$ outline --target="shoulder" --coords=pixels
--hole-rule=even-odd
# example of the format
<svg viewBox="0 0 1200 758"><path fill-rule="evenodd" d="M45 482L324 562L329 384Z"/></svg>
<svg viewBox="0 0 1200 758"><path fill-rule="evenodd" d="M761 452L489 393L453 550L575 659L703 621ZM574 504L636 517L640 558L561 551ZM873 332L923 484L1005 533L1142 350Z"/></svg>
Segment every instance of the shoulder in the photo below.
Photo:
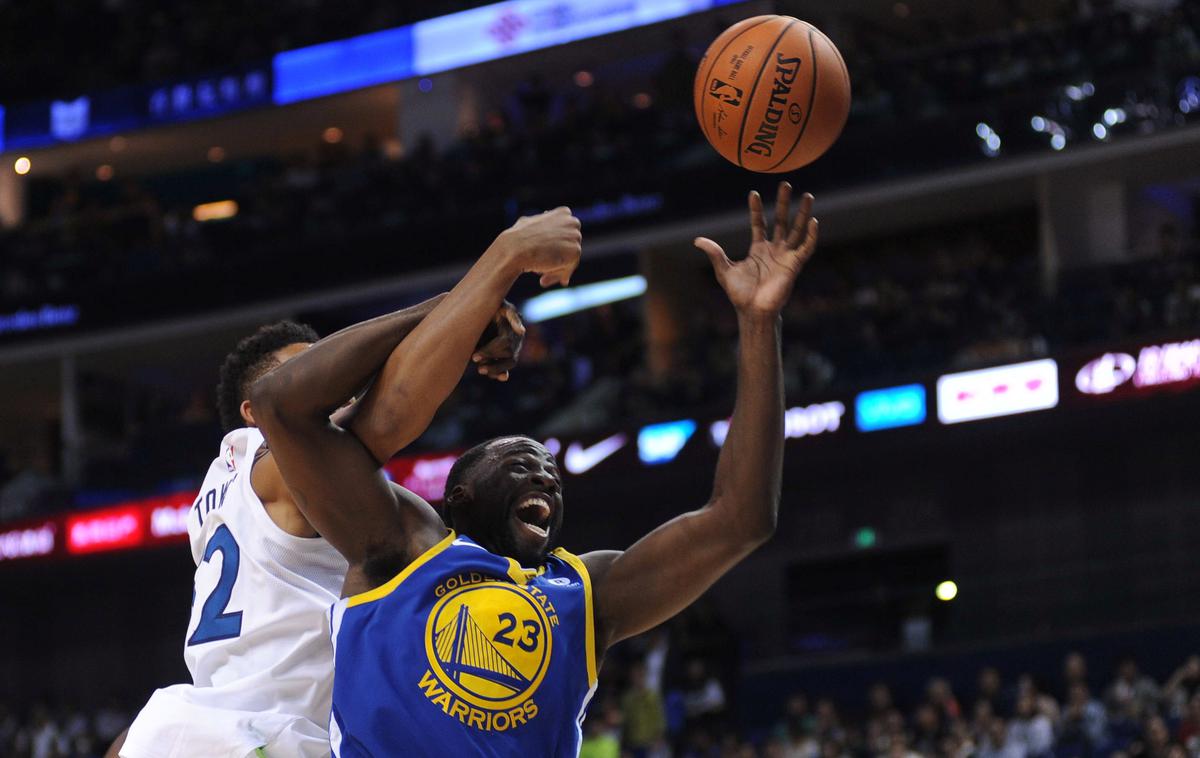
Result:
<svg viewBox="0 0 1200 758"><path fill-rule="evenodd" d="M378 542L368 547L361 562L350 567L343 592L347 596L367 592L390 582L444 541L451 533L436 510L426 500L415 493L395 483L391 483L390 490L396 501L397 510L404 523L402 532L406 537L401 541L390 540Z"/></svg>
<svg viewBox="0 0 1200 758"><path fill-rule="evenodd" d="M624 552L619 550L598 550L579 555L578 559L586 569L593 584L603 581L614 562Z"/></svg>

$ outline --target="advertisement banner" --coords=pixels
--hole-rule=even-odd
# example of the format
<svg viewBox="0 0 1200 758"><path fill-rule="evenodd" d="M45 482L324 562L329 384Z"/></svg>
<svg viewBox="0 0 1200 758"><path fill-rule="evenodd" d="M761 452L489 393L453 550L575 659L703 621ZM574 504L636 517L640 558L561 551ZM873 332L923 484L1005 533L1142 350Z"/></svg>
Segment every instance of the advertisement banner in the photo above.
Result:
<svg viewBox="0 0 1200 758"><path fill-rule="evenodd" d="M1103 396L1120 397L1144 395L1161 390L1177 390L1189 388L1200 383L1200 338L1145 345L1129 351L1107 352L1090 359L1074 372L1074 387L1084 396Z"/></svg>
<svg viewBox="0 0 1200 758"><path fill-rule="evenodd" d="M1018 414L1057 407L1059 399L1057 363L1051 358L1022 363L944 375L937 380L938 417L943 425Z"/></svg>

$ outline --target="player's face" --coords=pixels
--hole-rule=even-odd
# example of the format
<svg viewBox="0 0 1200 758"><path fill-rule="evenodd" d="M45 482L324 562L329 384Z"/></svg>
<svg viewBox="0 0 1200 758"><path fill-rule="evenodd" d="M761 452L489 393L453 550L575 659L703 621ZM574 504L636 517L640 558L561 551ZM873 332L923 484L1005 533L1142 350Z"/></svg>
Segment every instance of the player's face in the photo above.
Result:
<svg viewBox="0 0 1200 758"><path fill-rule="evenodd" d="M463 531L493 552L514 558L524 566L534 566L541 563L560 530L563 516L562 487L560 476L554 457L540 444L528 438L518 437L496 442L487 460L475 468L480 473L474 478L472 504L457 520Z"/></svg>

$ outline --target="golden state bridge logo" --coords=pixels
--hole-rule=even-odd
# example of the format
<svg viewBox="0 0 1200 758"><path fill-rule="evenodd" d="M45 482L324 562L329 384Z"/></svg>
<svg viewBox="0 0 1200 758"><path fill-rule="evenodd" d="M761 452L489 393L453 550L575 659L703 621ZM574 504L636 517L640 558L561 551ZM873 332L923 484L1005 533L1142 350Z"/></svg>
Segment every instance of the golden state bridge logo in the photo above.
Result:
<svg viewBox="0 0 1200 758"><path fill-rule="evenodd" d="M443 595L430 612L425 632L425 644L429 667L418 684L424 695L448 715L471 727L487 731L503 731L520 726L536 717L539 709L533 698L549 666L552 647L552 628L558 625L559 618L546 595L535 586L524 587L485 579L476 575L472 584L465 578L452 579L438 588L438 595L448 586L457 587Z"/></svg>

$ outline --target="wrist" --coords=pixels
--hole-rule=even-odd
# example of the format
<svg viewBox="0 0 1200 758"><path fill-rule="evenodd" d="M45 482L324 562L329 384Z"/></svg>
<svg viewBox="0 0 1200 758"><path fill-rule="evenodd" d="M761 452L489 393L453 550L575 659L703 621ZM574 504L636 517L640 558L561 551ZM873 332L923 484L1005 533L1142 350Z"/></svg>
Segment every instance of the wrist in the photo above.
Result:
<svg viewBox="0 0 1200 758"><path fill-rule="evenodd" d="M774 330L781 324L781 315L778 311L770 310L763 310L748 307L736 309L739 331Z"/></svg>
<svg viewBox="0 0 1200 758"><path fill-rule="evenodd" d="M507 232L502 232L485 252L483 257L494 271L515 281L524 271L524 262L522 252L518 246L513 244Z"/></svg>

